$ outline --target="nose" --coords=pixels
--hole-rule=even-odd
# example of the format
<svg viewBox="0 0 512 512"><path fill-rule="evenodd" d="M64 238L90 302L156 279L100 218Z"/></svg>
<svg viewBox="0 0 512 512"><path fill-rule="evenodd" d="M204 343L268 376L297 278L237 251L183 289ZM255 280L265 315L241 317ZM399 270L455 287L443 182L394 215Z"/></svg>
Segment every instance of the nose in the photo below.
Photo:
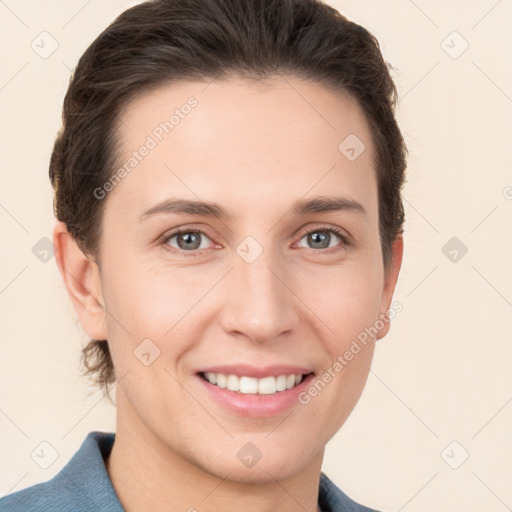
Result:
<svg viewBox="0 0 512 512"><path fill-rule="evenodd" d="M284 263L270 250L265 250L254 261L248 262L237 254L233 256L234 266L227 276L224 285L224 299L220 316L220 321L225 332L233 336L244 337L257 344L271 343L296 330L299 320L299 315L297 310L298 298L294 295L292 278Z"/></svg>

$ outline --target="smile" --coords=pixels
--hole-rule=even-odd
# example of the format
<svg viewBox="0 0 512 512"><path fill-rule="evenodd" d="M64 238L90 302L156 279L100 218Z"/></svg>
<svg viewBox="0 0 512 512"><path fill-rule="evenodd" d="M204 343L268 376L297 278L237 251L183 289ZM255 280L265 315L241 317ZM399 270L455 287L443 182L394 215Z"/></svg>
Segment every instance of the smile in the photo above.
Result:
<svg viewBox="0 0 512 512"><path fill-rule="evenodd" d="M284 374L276 377L272 376L258 378L241 375L227 374L208 372L201 372L201 377L217 387L242 394L249 394L270 395L291 389L300 384L303 378L303 374Z"/></svg>

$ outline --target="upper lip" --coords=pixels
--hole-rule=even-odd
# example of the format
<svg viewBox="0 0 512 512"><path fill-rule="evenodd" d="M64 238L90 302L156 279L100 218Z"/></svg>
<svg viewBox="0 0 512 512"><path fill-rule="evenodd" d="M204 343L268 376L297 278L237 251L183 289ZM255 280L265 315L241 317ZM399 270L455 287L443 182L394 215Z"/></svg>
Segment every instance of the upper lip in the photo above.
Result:
<svg viewBox="0 0 512 512"><path fill-rule="evenodd" d="M271 376L276 377L281 375L300 374L304 375L305 374L312 373L312 369L306 367L286 365L274 365L263 367L256 367L244 364L237 365L225 365L213 366L202 369L197 373L216 373L228 375L246 376L256 378L262 378Z"/></svg>

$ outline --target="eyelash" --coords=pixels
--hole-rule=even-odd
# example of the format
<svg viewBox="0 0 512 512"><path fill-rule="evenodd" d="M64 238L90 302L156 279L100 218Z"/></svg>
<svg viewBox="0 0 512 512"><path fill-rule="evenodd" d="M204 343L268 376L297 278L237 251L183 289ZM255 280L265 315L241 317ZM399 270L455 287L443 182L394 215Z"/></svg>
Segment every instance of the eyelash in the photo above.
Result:
<svg viewBox="0 0 512 512"><path fill-rule="evenodd" d="M302 233L299 240L312 233L321 232L333 232L342 240L342 248L335 248L338 246L324 249L310 249L316 252L328 254L339 251L351 245L349 238L338 228L321 226L312 228ZM189 251L174 248L170 249L168 244L169 240L180 234L187 233L201 234L208 238L210 238L207 233L199 229L178 228L165 236L162 243L168 251L175 253L176 252L183 253L187 256L200 256L199 252L207 249L196 249Z"/></svg>

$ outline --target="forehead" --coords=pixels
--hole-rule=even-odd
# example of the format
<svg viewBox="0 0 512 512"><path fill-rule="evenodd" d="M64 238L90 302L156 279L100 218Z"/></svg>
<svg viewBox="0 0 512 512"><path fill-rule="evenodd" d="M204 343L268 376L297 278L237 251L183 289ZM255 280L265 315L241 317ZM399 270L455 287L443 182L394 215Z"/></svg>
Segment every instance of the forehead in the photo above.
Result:
<svg viewBox="0 0 512 512"><path fill-rule="evenodd" d="M247 206L246 200L278 200L282 203L289 194L291 200L307 194L331 194L334 188L348 196L376 196L373 147L367 122L360 106L350 94L332 91L322 85L297 78L282 76L260 82L235 79L206 82L184 82L162 86L133 100L120 114L118 131L119 141L117 156L118 167L125 166L127 176L110 193L112 199L121 194L133 205L141 207L170 195L193 198L215 199L220 202L233 202L238 198L239 206ZM377 209L377 205L367 204L367 210Z"/></svg>

